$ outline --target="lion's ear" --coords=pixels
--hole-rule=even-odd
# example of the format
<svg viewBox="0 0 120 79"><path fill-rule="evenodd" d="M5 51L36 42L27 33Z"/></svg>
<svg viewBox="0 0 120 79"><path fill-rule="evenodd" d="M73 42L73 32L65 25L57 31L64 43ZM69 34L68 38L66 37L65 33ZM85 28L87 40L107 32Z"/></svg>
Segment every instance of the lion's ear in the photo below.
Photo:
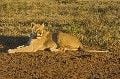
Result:
<svg viewBox="0 0 120 79"><path fill-rule="evenodd" d="M37 24L33 22L32 21L31 26L32 28Z"/></svg>
<svg viewBox="0 0 120 79"><path fill-rule="evenodd" d="M36 25L33 21L31 24L32 29L32 33L34 33L35 29L35 25Z"/></svg>
<svg viewBox="0 0 120 79"><path fill-rule="evenodd" d="M44 23L42 23L43 29L45 27Z"/></svg>

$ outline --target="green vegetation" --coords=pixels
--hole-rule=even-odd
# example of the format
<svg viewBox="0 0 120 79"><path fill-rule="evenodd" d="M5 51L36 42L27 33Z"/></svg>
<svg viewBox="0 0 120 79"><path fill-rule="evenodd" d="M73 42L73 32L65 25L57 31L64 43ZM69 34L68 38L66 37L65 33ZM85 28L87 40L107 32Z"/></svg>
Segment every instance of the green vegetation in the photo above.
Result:
<svg viewBox="0 0 120 79"><path fill-rule="evenodd" d="M86 45L92 47L97 46L104 49L108 49L116 51L120 50L120 1L103 1L105 2L99 1L100 2L94 1L89 1L71 0L0 0L0 34L3 35L14 35L12 36L21 35L27 35L31 32L31 28L30 23L33 22L40 23L44 22L52 31L56 30L60 30L71 33L75 35L80 38L81 42Z"/></svg>

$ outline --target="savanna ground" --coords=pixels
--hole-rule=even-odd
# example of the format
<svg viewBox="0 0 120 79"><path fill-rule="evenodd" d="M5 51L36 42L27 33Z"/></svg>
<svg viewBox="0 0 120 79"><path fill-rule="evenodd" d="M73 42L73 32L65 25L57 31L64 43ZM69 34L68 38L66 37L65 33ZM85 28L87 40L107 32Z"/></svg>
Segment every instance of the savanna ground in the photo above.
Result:
<svg viewBox="0 0 120 79"><path fill-rule="evenodd" d="M119 79L120 77L120 22L120 1L109 1L111 0L105 1L97 1L66 0L0 0L0 44L1 42L0 49L0 79ZM52 31L60 30L65 32L70 33L78 37L84 46L89 49L105 50L109 50L111 52L105 53L96 53L94 52L92 53L80 51L74 52L76 51L68 51L65 53L61 52L39 51L35 53L21 53L11 54L5 53L9 48L13 48L19 45L25 44L29 39L28 36L31 31L31 22L40 23L44 22L47 27Z"/></svg>

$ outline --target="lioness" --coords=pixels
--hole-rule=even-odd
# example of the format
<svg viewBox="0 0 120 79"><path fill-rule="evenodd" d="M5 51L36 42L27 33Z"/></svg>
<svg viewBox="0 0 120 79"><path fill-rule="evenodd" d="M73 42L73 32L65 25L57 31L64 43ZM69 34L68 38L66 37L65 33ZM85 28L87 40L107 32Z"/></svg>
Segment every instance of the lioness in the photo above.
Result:
<svg viewBox="0 0 120 79"><path fill-rule="evenodd" d="M82 45L78 38L72 35L66 33L60 32L62 31L55 33L53 33L49 31L48 30L47 26L46 28L44 24L40 25L40 24L31 23L32 27L33 26L32 30L32 34L36 34L33 36L36 36L36 39L32 39L29 46L19 48L19 47L16 49L11 49L10 48L9 53L20 52L35 52L39 50L43 50L48 49L52 51L60 51L73 50L77 50L82 49L83 51L92 52L107 52L109 51L104 51L90 50L86 50Z"/></svg>
<svg viewBox="0 0 120 79"><path fill-rule="evenodd" d="M37 37L42 36L40 37L44 37L46 34L48 32L48 35L44 38L47 38L47 41L43 44L48 48L52 46L53 48L52 49L56 51L57 49L57 51L64 50L62 51L69 50L79 50L80 49L87 52L108 52L108 50L106 51L90 50L88 50L84 48L82 44L77 37L74 36L66 33L64 33L60 31L56 33L53 33L47 30L49 29L43 25L45 24L43 24L41 25L33 23L34 28L33 26L33 31L36 35L37 33Z"/></svg>

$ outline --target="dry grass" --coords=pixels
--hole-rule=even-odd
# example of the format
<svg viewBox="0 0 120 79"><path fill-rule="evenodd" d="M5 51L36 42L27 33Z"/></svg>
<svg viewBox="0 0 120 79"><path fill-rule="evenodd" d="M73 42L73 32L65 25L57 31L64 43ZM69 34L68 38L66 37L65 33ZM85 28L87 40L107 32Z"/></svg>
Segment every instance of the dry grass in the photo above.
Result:
<svg viewBox="0 0 120 79"><path fill-rule="evenodd" d="M0 33L1 35L14 36L25 35L25 36L29 34L31 30L30 31L31 28L30 23L33 22L39 23L44 22L52 31L60 29L58 30L60 30L71 33L79 37L82 43L88 46L94 47L94 46L98 47L97 46L103 49L108 49L116 51L120 50L120 6L120 2L118 1L103 1L105 2L99 1L90 1L70 0L24 0L1 0L0 3Z"/></svg>
<svg viewBox="0 0 120 79"><path fill-rule="evenodd" d="M119 79L120 77L120 42L120 1L106 1L102 2L102 1L97 2L97 0L83 0L85 1L77 0L0 0L0 54L0 79ZM33 53L34 52L26 53L18 53L12 54L4 53L6 52L1 53L1 49L6 51L10 48L14 48L20 45L25 44L26 44L29 39L28 35L31 31L31 22L41 23L43 22L48 26L51 31L61 30L65 32L71 33L77 36L85 46L88 46L88 49L97 49L97 48L110 50L112 52L106 53L98 53L92 52L92 53L80 51L66 51L66 53L60 52L40 51ZM3 49L1 48L6 47ZM1 43L2 41L3 45Z"/></svg>
<svg viewBox="0 0 120 79"><path fill-rule="evenodd" d="M3 79L119 79L120 77L120 71L119 67L120 61L120 55L118 52L117 54L115 53L109 54L111 53L94 53L76 52L70 52L70 51L63 54L64 53L62 53L39 51L40 52L32 53L25 53L7 54L0 54L0 78Z"/></svg>

